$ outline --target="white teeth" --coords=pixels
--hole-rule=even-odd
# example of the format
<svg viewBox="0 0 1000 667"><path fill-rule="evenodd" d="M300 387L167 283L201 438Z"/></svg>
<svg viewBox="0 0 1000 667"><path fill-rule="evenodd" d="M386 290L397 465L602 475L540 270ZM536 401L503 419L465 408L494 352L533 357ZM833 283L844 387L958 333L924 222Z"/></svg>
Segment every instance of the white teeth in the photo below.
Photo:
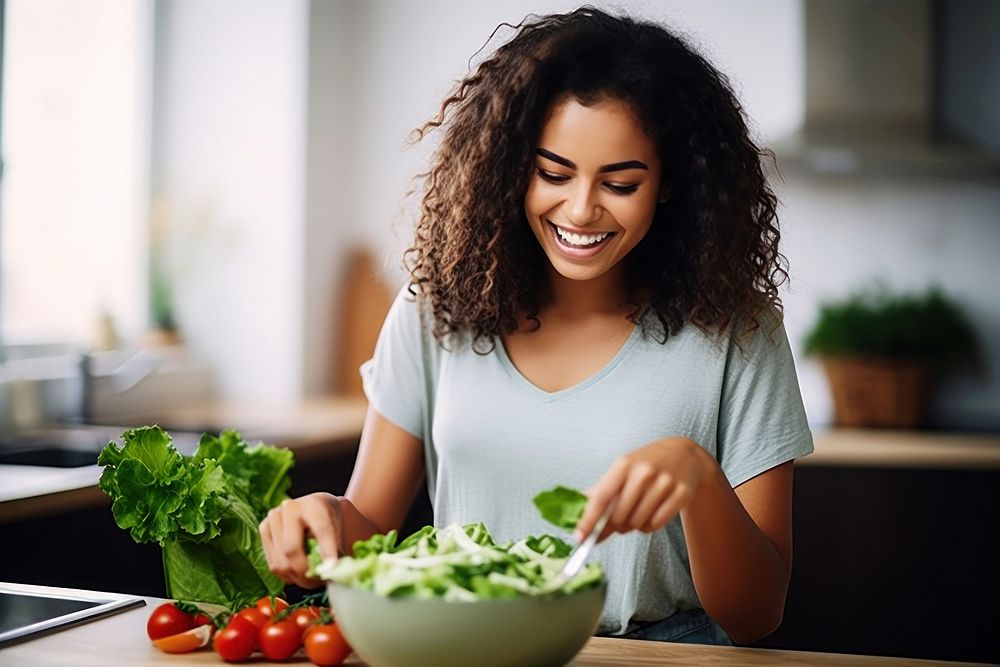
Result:
<svg viewBox="0 0 1000 667"><path fill-rule="evenodd" d="M562 239L574 245L591 245L601 241L608 236L611 232L605 232L592 235L582 235L568 232L557 226L555 226L557 232Z"/></svg>

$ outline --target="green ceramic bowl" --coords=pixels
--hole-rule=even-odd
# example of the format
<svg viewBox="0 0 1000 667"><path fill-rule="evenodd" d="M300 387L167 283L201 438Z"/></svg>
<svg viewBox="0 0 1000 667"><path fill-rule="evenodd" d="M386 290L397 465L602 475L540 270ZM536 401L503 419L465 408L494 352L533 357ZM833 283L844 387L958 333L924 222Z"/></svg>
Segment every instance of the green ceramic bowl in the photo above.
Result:
<svg viewBox="0 0 1000 667"><path fill-rule="evenodd" d="M558 667L566 664L576 655L595 631L602 611L606 590L605 585L561 596L530 597L472 602L451 602L435 599L386 598L365 590L330 583L328 590L332 609L344 636L358 655L371 667Z"/></svg>

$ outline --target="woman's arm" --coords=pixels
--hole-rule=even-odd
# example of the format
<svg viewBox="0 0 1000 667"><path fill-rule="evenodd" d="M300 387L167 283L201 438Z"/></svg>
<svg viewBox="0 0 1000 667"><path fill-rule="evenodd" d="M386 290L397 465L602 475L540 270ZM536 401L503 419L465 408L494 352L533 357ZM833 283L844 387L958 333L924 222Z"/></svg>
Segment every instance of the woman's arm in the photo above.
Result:
<svg viewBox="0 0 1000 667"><path fill-rule="evenodd" d="M791 569L791 508L792 466L790 462L774 467L733 489L715 459L694 441L679 436L659 440L620 457L589 493L590 499L579 523L578 540L588 534L608 503L615 501L615 509L600 539L616 532L657 531L680 513L695 587L704 610L738 643L750 643L774 631L781 622Z"/></svg>
<svg viewBox="0 0 1000 667"><path fill-rule="evenodd" d="M775 631L781 623L790 578L792 561L792 462L781 464L733 488L714 459L704 449L697 447L704 455L709 473L702 481L690 504L680 512L695 588L706 612L721 625L735 642L746 645Z"/></svg>
<svg viewBox="0 0 1000 667"><path fill-rule="evenodd" d="M327 493L315 493L286 501L270 511L260 527L263 547L270 569L285 581L305 587L318 586L321 582L306 576L308 565L304 548L305 537L312 534L317 540L324 556L335 558L342 553L350 553L354 542L401 526L424 476L422 441L389 421L369 405L362 433L358 456L346 496L340 497Z"/></svg>
<svg viewBox="0 0 1000 667"><path fill-rule="evenodd" d="M349 485L344 498L360 516L356 525L345 523L345 547L349 548L357 539L365 539L376 533L383 533L400 528L424 479L425 468L422 441L382 416L370 406L367 413L358 454Z"/></svg>

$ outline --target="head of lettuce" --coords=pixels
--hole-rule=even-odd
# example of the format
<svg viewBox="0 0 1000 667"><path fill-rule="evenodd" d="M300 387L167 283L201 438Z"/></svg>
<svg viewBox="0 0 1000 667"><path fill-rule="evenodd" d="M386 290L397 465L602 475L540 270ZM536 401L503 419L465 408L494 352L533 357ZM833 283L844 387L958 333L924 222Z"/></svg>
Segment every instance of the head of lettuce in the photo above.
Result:
<svg viewBox="0 0 1000 667"><path fill-rule="evenodd" d="M249 446L237 431L223 431L219 436L203 435L193 456L182 455L173 445L170 436L157 425L128 430L122 436L122 447L111 441L100 454L98 464L104 467L98 486L112 498L112 513L119 527L129 531L137 543L155 542L162 545L166 591L171 598L222 604L234 609L246 600L282 592L283 583L269 571L258 532L258 524L270 509L286 498L294 459L291 451L263 444Z"/></svg>

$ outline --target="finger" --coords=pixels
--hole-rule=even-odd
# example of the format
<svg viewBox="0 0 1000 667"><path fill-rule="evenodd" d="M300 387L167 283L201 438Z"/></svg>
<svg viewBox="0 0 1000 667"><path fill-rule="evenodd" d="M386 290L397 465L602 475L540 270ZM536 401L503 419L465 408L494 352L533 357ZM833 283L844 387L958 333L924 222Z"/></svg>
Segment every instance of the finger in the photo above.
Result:
<svg viewBox="0 0 1000 667"><path fill-rule="evenodd" d="M584 540L589 535L597 521L613 498L617 496L624 483L628 466L625 458L619 458L599 482L592 487L588 494L589 498L583 514L577 525L574 537L578 542Z"/></svg>
<svg viewBox="0 0 1000 667"><path fill-rule="evenodd" d="M331 559L335 561L339 558L341 550L340 544L341 540L340 533L342 521L338 521L334 509L326 505L321 505L305 514L304 519L308 531L317 541L323 559Z"/></svg>
<svg viewBox="0 0 1000 667"><path fill-rule="evenodd" d="M278 506L269 511L263 524L266 528L269 539L265 544L265 552L271 572L287 582L286 576L287 566L284 556L281 543L282 529L282 511Z"/></svg>
<svg viewBox="0 0 1000 667"><path fill-rule="evenodd" d="M305 528L302 518L298 516L290 516L282 522L281 551L287 566L287 574L293 579L294 583L298 583L297 579L303 578L308 568L308 562L304 550Z"/></svg>
<svg viewBox="0 0 1000 667"><path fill-rule="evenodd" d="M654 513L668 498L674 483L674 478L666 474L659 474L652 480L641 501L636 507L628 520L628 524L641 530L646 530Z"/></svg>
<svg viewBox="0 0 1000 667"><path fill-rule="evenodd" d="M673 520L676 516L690 501L693 496L693 494L687 486L683 484L678 484L670 495L666 502L661 505L655 512L651 521L651 525L652 531L658 530L666 525L669 521Z"/></svg>
<svg viewBox="0 0 1000 667"><path fill-rule="evenodd" d="M272 548L272 536L268 517L265 517L259 525L259 530L262 546L269 565L270 565L272 558L271 554Z"/></svg>
<svg viewBox="0 0 1000 667"><path fill-rule="evenodd" d="M648 490L656 474L652 467L645 464L638 464L630 467L627 478L616 500L615 507L604 532L610 535L615 532L626 532L630 529L629 518Z"/></svg>

